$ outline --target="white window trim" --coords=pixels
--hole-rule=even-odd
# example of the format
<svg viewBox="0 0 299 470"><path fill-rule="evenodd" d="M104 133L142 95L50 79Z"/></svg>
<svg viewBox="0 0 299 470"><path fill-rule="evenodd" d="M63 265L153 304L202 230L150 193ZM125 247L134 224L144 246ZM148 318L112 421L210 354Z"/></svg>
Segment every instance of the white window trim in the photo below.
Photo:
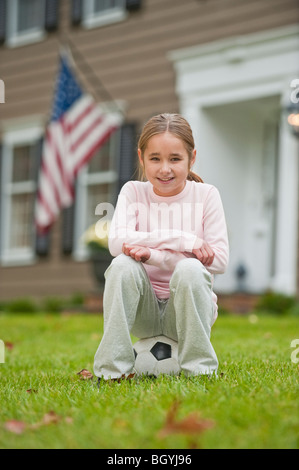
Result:
<svg viewBox="0 0 299 470"><path fill-rule="evenodd" d="M125 1L123 1L123 7L112 8L103 12L99 13L94 13L94 0L85 0L83 3L83 20L82 24L86 29L90 29L111 24L118 22L123 21L127 18L127 11L125 7Z"/></svg>
<svg viewBox="0 0 299 470"><path fill-rule="evenodd" d="M18 0L11 0L6 4L8 4L7 27L7 35L6 42L7 46L12 48L21 46L41 41L45 39L46 34L43 23L40 27L33 28L21 33L17 31L17 20L18 16L17 12L18 8ZM45 3L45 0L39 0L44 3Z"/></svg>
<svg viewBox="0 0 299 470"><path fill-rule="evenodd" d="M113 161L113 158L118 159L120 154L120 134L117 134L113 142L110 155L110 162L112 162L112 169L91 174L88 173L88 165L83 167L78 174L76 190L75 218L74 237L74 245L73 258L77 261L86 261L89 257L88 249L82 240L82 236L86 228L86 221L84 213L87 203L87 188L89 184L110 184L117 183L119 176L117 171L113 167L117 166L117 161ZM109 201L101 201L104 202L111 202ZM94 206L94 211L97 209Z"/></svg>
<svg viewBox="0 0 299 470"><path fill-rule="evenodd" d="M118 179L118 175L117 172L112 170L103 172L99 174L95 175L88 175L86 166L85 168L84 166L78 175L77 190L77 199L75 213L75 240L74 259L77 261L86 261L89 257L88 251L82 240L82 236L85 230L85 219L82 215L86 206L87 200L87 187L88 183L93 183L97 182L97 184L109 184L116 183ZM95 206L94 210L97 208Z"/></svg>
<svg viewBox="0 0 299 470"><path fill-rule="evenodd" d="M3 135L2 174L2 180L1 189L2 193L1 202L1 248L0 253L2 266L21 265L33 264L36 260L34 245L34 239L31 247L17 248L9 248L9 238L11 210L11 181L13 148L17 145L35 143L42 137L44 130L42 126L37 125L34 127L8 131ZM35 192L36 187L36 183L31 181L14 183L14 195L18 192L29 191Z"/></svg>

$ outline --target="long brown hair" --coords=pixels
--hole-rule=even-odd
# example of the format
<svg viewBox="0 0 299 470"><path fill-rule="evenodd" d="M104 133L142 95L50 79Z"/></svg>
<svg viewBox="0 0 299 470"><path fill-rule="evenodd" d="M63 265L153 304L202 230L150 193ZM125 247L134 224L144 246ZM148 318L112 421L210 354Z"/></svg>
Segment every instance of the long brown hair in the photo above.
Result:
<svg viewBox="0 0 299 470"><path fill-rule="evenodd" d="M190 163L193 156L193 152L195 145L192 130L187 120L179 114L174 114L164 113L152 117L144 126L138 142L138 147L141 151L141 154L143 158L149 139L155 135L167 132L171 133L182 141L187 151L189 162ZM201 177L189 169L187 180L203 183L203 181ZM139 167L140 179L144 179L143 168Z"/></svg>

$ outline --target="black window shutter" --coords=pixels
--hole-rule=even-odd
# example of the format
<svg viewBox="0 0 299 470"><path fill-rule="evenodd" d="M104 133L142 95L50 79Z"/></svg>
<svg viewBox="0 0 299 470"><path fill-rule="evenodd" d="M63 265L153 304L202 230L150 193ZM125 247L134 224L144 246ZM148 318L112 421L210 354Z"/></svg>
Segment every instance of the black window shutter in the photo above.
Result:
<svg viewBox="0 0 299 470"><path fill-rule="evenodd" d="M82 19L82 0L72 0L71 5L71 23L76 26L80 24Z"/></svg>
<svg viewBox="0 0 299 470"><path fill-rule="evenodd" d="M41 257L45 257L49 255L50 247L50 229L47 233L43 234L36 232L35 243L35 252L37 256ZM39 172L41 164L42 154L43 143L43 139L40 139L36 146L36 150L35 169L34 175L37 186L38 184Z"/></svg>
<svg viewBox="0 0 299 470"><path fill-rule="evenodd" d="M46 232L48 233L42 234L36 234L35 247L35 251L37 256L42 257L46 257L49 255L50 247L50 231Z"/></svg>
<svg viewBox="0 0 299 470"><path fill-rule="evenodd" d="M61 250L64 255L69 255L73 252L74 246L74 233L75 211L75 198L73 203L70 207L62 209L62 233Z"/></svg>
<svg viewBox="0 0 299 470"><path fill-rule="evenodd" d="M0 45L4 43L5 42L6 26L6 11L7 13L6 4L6 0L0 0Z"/></svg>
<svg viewBox="0 0 299 470"><path fill-rule="evenodd" d="M126 9L129 11L133 11L137 10L141 7L142 1L143 0L126 0Z"/></svg>
<svg viewBox="0 0 299 470"><path fill-rule="evenodd" d="M53 31L57 29L58 27L59 4L59 0L46 0L45 19L45 27L46 31Z"/></svg>
<svg viewBox="0 0 299 470"><path fill-rule="evenodd" d="M119 184L118 191L128 181L134 179L136 173L137 153L136 130L136 123L124 123L121 128L120 145L120 154L118 171L119 173Z"/></svg>

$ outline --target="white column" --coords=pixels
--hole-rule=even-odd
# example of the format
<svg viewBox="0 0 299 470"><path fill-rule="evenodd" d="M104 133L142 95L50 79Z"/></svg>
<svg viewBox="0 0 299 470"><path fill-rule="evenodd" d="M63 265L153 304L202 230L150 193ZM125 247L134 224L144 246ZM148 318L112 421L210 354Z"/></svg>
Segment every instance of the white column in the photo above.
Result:
<svg viewBox="0 0 299 470"><path fill-rule="evenodd" d="M195 143L195 147L198 148L200 140L199 136L200 132L201 124L201 109L200 105L196 103L196 95L188 99L182 99L180 103L180 112L187 120L191 126ZM197 161L194 166L195 173L198 169Z"/></svg>
<svg viewBox="0 0 299 470"><path fill-rule="evenodd" d="M299 149L298 140L292 135L284 115L281 122L279 145L278 182L277 195L277 219L275 257L275 274L271 284L273 289L289 295L295 295L296 290L297 253L298 247L298 194Z"/></svg>

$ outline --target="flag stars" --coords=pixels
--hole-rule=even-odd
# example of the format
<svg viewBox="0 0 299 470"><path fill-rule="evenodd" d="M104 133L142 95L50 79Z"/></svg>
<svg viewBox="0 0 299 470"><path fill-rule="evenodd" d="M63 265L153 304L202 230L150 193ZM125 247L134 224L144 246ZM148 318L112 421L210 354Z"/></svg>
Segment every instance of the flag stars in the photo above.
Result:
<svg viewBox="0 0 299 470"><path fill-rule="evenodd" d="M83 93L79 84L71 70L69 65L65 57L61 57L59 74L57 79L54 100L51 121L57 121L75 102Z"/></svg>

